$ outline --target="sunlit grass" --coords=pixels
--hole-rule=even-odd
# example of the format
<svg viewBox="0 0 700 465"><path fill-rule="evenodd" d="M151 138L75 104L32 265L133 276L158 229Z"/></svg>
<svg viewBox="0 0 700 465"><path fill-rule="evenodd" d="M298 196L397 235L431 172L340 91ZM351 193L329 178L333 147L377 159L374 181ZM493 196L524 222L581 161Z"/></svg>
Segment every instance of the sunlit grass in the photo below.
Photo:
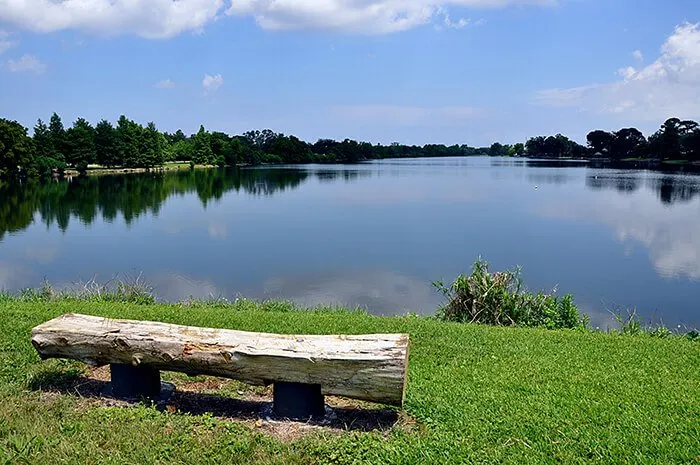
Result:
<svg viewBox="0 0 700 465"><path fill-rule="evenodd" d="M300 310L288 303L259 304L249 301L146 305L117 302L19 300L8 296L0 299L0 453L0 463L264 463L376 464L521 463L692 463L697 459L700 440L700 374L700 345L685 338L627 337L623 335L584 331L508 328L442 322L414 316L383 318L335 309ZM40 362L28 339L32 326L68 312L265 332L292 333L363 333L408 332L412 338L405 410L420 426L409 431L398 427L389 432L314 433L292 442L283 442L242 423L209 416L161 412L146 406L131 408L84 407L79 398L67 394L46 396L30 388L30 380L40 373L69 377L84 370L80 363L57 361Z"/></svg>

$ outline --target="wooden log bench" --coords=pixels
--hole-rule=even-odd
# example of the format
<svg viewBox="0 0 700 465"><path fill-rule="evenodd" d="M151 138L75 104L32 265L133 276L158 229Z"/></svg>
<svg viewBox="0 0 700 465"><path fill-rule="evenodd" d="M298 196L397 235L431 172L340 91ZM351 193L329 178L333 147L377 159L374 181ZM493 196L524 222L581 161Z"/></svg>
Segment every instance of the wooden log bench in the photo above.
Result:
<svg viewBox="0 0 700 465"><path fill-rule="evenodd" d="M324 395L332 395L396 406L403 406L407 374L409 337L405 334L343 335L285 335L183 326L157 322L120 320L74 314L67 314L33 328L31 341L42 359L63 358L78 360L93 366L111 365L111 388L114 395L126 397L157 397L161 391L160 371L182 372L191 375L210 375L234 379L254 385L273 385L273 408L276 415L288 418L321 418L325 413Z"/></svg>

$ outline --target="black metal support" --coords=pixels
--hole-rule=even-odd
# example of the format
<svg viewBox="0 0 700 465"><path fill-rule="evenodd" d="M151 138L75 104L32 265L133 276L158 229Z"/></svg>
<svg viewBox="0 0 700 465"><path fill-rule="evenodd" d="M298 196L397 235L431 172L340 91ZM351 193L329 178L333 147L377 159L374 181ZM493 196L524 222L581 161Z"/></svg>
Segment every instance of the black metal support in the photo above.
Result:
<svg viewBox="0 0 700 465"><path fill-rule="evenodd" d="M273 390L273 408L274 414L280 417L299 420L320 419L324 417L325 413L325 408L324 397L322 393L320 385L314 385L297 383L279 382L275 382Z"/></svg>
<svg viewBox="0 0 700 465"><path fill-rule="evenodd" d="M148 367L135 367L131 365L121 364L110 364L111 374L111 394L116 397L127 398L146 398L153 399L158 398L161 393L161 383L159 370Z"/></svg>

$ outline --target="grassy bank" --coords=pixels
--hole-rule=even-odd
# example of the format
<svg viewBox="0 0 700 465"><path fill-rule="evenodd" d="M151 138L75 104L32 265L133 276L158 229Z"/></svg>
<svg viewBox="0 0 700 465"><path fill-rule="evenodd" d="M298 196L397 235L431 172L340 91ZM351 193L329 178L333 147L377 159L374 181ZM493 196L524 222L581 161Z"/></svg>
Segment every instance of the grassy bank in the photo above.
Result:
<svg viewBox="0 0 700 465"><path fill-rule="evenodd" d="M166 162L164 165L151 168L108 168L97 165L90 165L85 174L89 175L128 174L150 172L162 172L186 170L190 170L192 168L189 162ZM72 169L67 169L64 175L75 176L80 175L79 171ZM195 165L193 169L204 169L215 168L215 166L203 165Z"/></svg>
<svg viewBox="0 0 700 465"><path fill-rule="evenodd" d="M700 344L683 338L632 337L583 331L504 328L442 322L419 317L379 318L356 312L322 311L309 312L287 311L285 304L260 305L243 301L230 306L182 305L70 302L22 302L16 299L3 299L0 308L0 463L264 463L376 464L385 463L632 463L667 464L692 463L700 454L700 404ZM385 419L372 428L358 428L351 417L342 427L310 429L307 433L287 437L269 433L266 419L222 414L222 409L195 408L183 401L163 411L143 405L130 408L112 407L78 396L86 369L82 364L62 361L40 362L28 339L31 327L68 311L120 318L149 319L183 324L282 333L347 333L408 332L411 336L409 379L405 413L376 412ZM221 399L206 394L230 396L229 403L243 406L251 394L270 395L235 383L177 377L178 388L196 385L196 397L221 407Z"/></svg>

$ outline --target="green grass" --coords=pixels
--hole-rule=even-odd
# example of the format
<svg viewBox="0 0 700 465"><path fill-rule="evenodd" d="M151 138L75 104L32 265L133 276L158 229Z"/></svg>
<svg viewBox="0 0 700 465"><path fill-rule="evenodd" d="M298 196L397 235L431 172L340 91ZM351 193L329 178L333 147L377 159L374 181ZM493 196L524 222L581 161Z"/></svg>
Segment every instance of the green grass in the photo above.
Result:
<svg viewBox="0 0 700 465"><path fill-rule="evenodd" d="M697 463L700 458L700 344L685 338L655 338L644 334L636 337L587 331L504 328L442 322L422 317L378 318L358 312L326 311L299 312L282 303L267 304L263 310L253 302L241 301L233 305L140 305L114 302L26 301L6 297L0 299L0 463L55 464L93 463L130 464L166 463L319 464L396 464L497 463L523 464L628 463L669 464ZM132 408L85 406L78 397L67 394L47 396L36 390L36 380L71 378L85 369L78 362L40 361L29 341L30 328L51 318L69 312L266 332L295 333L344 333L409 332L411 337L409 380L405 411L419 423L415 428L394 427L390 432L316 432L291 442L278 440L247 424L206 415L161 412L145 405Z"/></svg>
<svg viewBox="0 0 700 465"><path fill-rule="evenodd" d="M663 162L664 164L681 165L689 164L691 162L688 160L663 160Z"/></svg>
<svg viewBox="0 0 700 465"><path fill-rule="evenodd" d="M135 173L149 171L145 168L129 168L121 167L109 168L98 165L89 165L86 174L89 175L117 174L126 173ZM165 162L162 166L151 168L150 171L170 171L187 170L191 169L189 162ZM203 169L214 168L214 166L202 165L195 165L195 169ZM65 173L75 175L79 172L74 169L67 169Z"/></svg>

